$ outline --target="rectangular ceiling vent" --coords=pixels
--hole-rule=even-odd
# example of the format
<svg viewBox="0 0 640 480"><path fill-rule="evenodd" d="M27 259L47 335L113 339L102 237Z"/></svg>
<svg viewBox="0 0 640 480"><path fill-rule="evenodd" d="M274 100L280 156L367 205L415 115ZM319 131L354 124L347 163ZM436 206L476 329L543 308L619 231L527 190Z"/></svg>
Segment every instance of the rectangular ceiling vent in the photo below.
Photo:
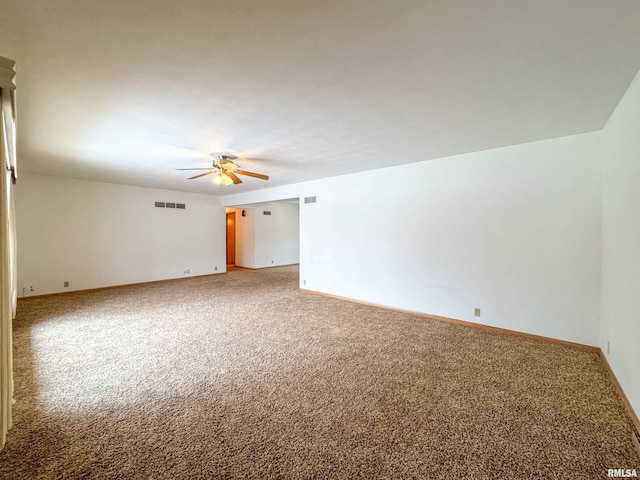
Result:
<svg viewBox="0 0 640 480"><path fill-rule="evenodd" d="M164 208L165 206L165 202L160 202L156 201L155 203L155 207L159 207Z"/></svg>
<svg viewBox="0 0 640 480"><path fill-rule="evenodd" d="M307 204L317 203L317 197L315 196L309 196L304 198L304 203Z"/></svg>
<svg viewBox="0 0 640 480"><path fill-rule="evenodd" d="M174 203L170 203L168 202L164 205L166 205L166 208L176 208L176 204Z"/></svg>
<svg viewBox="0 0 640 480"><path fill-rule="evenodd" d="M182 203L177 203L176 206L177 209L186 209L186 205Z"/></svg>
<svg viewBox="0 0 640 480"><path fill-rule="evenodd" d="M263 215L271 215L271 211L263 211Z"/></svg>

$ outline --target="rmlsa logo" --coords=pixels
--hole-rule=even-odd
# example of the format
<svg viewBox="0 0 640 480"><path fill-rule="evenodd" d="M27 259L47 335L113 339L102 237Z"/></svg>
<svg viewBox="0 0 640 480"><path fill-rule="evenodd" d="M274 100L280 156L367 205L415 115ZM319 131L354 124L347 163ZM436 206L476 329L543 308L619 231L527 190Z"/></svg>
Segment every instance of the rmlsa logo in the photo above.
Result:
<svg viewBox="0 0 640 480"><path fill-rule="evenodd" d="M627 478L637 478L637 473L635 469L608 469L608 477Z"/></svg>

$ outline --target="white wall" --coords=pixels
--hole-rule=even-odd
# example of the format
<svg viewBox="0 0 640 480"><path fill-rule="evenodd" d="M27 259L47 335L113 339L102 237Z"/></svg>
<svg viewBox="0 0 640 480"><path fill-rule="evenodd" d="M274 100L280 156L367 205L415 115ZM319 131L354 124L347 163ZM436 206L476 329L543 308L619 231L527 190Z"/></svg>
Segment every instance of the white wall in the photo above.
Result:
<svg viewBox="0 0 640 480"><path fill-rule="evenodd" d="M16 189L16 202L18 245L18 277L19 295L25 290L26 295L43 294L214 273L225 272L225 251L224 208L218 205L218 200L210 196L171 191L84 181L47 176L21 174ZM186 203L186 210L159 208L154 207L154 201ZM63 287L63 281L70 281L69 289Z"/></svg>
<svg viewBox="0 0 640 480"><path fill-rule="evenodd" d="M633 407L640 417L640 193L640 73L633 82L603 130L602 135L602 280L601 347ZM607 342L611 348L607 353Z"/></svg>
<svg viewBox="0 0 640 480"><path fill-rule="evenodd" d="M600 136L597 132L337 177L228 197L224 200L235 204L295 196L318 195L318 203L300 206L301 249L300 254L300 281L303 288L384 305L486 324L591 345L598 345L600 261ZM474 307L481 307L482 317L473 317Z"/></svg>
<svg viewBox="0 0 640 480"><path fill-rule="evenodd" d="M20 47L21 19L19 15L17 15L12 6L3 3L0 7L0 56L12 59L17 62L17 71L18 78L16 81L17 85L20 85L19 78L20 66L22 58L21 54L22 48Z"/></svg>
<svg viewBox="0 0 640 480"><path fill-rule="evenodd" d="M229 208L228 211L236 211L236 265L248 268L260 268L299 263L299 208L297 204L278 202L267 202L257 205L247 205L241 208ZM270 211L272 215L264 215L263 211ZM244 209L245 216L240 215Z"/></svg>
<svg viewBox="0 0 640 480"><path fill-rule="evenodd" d="M255 233L256 237L255 241L256 249L255 267L260 268L281 265L287 265L299 263L299 247L300 243L299 230L299 206L287 203L270 202L255 210ZM263 211L270 211L272 215L264 215Z"/></svg>

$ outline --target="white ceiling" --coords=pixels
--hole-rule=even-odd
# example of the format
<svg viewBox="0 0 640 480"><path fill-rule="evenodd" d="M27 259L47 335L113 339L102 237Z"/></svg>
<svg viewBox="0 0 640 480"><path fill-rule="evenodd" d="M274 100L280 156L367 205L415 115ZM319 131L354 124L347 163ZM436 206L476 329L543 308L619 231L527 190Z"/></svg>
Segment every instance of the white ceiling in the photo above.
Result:
<svg viewBox="0 0 640 480"><path fill-rule="evenodd" d="M0 54L18 60L19 146L21 169L63 176L213 194L235 193L322 177L597 130L602 127L640 67L640 0L288 0L215 1L211 0L0 0ZM269 183L248 177L242 186L217 187L205 178L187 181L188 172L176 172L176 168L210 166L213 151L234 153L254 160L237 161L243 168L271 175Z"/></svg>

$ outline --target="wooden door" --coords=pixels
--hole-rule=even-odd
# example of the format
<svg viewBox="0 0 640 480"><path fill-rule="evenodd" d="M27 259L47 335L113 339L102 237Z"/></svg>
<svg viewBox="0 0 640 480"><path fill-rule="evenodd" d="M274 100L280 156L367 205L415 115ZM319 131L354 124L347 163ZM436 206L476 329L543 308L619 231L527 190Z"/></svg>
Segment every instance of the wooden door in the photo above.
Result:
<svg viewBox="0 0 640 480"><path fill-rule="evenodd" d="M235 265L235 253L236 237L235 218L236 212L230 212L226 214L226 240L227 250L226 261L227 265Z"/></svg>

